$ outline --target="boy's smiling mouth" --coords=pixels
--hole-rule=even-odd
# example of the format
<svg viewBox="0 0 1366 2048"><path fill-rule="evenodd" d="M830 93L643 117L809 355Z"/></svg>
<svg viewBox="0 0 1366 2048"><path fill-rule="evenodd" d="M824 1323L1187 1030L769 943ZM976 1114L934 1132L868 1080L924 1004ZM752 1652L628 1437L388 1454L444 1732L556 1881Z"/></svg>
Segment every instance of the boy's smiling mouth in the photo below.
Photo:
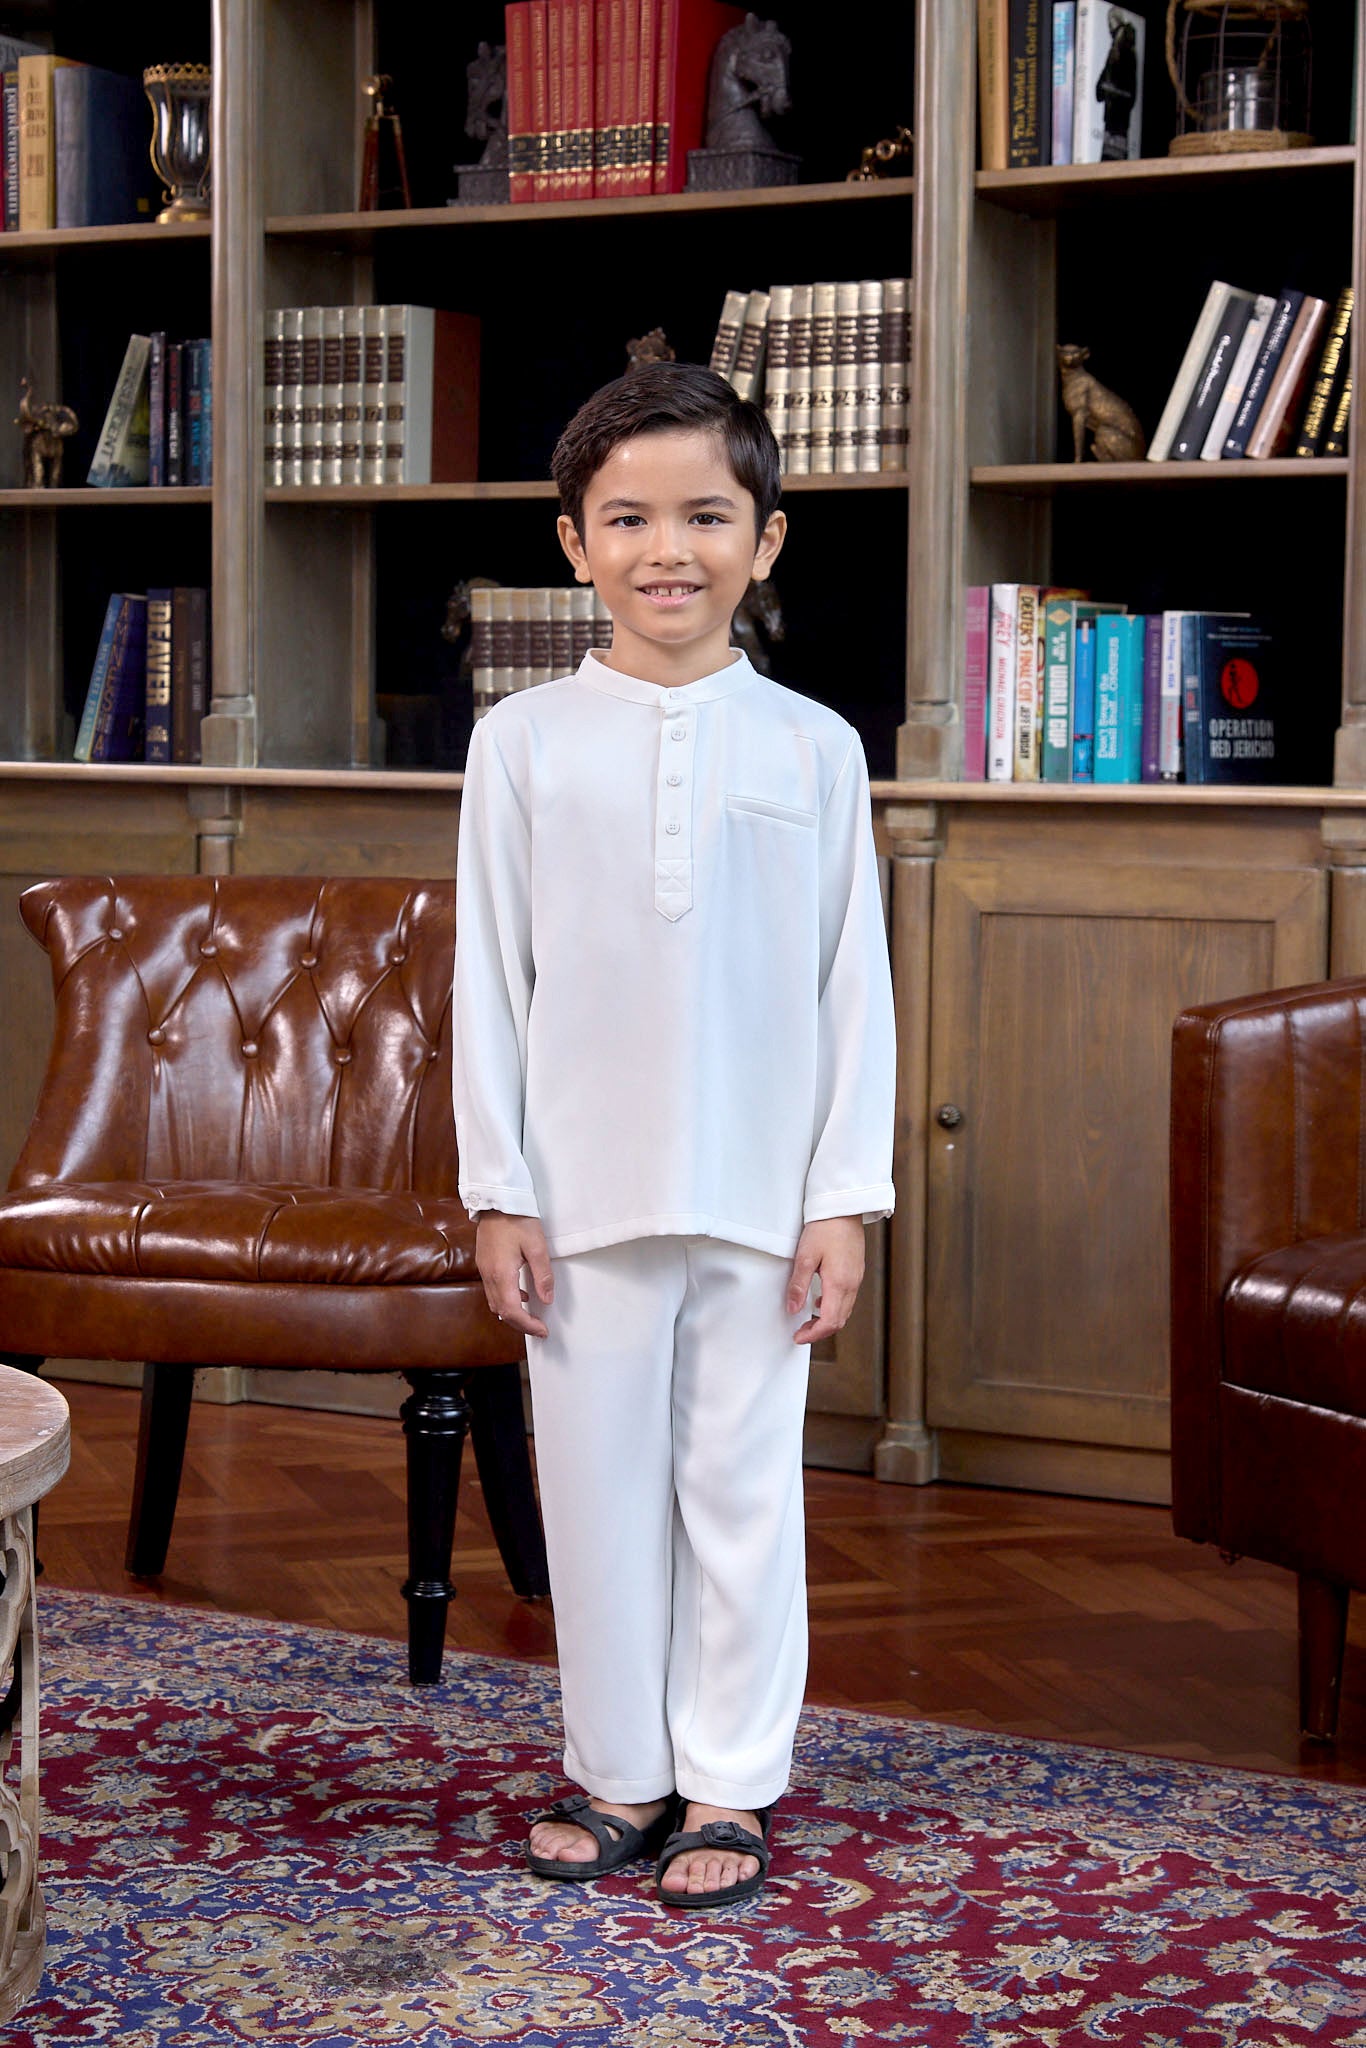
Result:
<svg viewBox="0 0 1366 2048"><path fill-rule="evenodd" d="M641 594L655 604L672 605L681 603L697 593L701 587L694 583L661 580L638 587Z"/></svg>

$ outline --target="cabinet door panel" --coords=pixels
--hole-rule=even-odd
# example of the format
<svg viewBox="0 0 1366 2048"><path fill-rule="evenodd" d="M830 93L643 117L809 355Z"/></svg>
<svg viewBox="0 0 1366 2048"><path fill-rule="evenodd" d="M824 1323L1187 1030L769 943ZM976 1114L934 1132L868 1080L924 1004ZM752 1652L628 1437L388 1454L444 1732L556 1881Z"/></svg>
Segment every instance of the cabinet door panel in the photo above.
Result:
<svg viewBox="0 0 1366 2048"><path fill-rule="evenodd" d="M928 1420L932 1426L1157 1450L1167 1445L1167 1171L1170 1029L1181 1007L1255 989L1312 979L1324 971L1326 883L1318 872L1060 865L1028 860L1013 864L944 862L936 887L930 1154ZM934 1113L951 1104L962 1120L945 1128Z"/></svg>

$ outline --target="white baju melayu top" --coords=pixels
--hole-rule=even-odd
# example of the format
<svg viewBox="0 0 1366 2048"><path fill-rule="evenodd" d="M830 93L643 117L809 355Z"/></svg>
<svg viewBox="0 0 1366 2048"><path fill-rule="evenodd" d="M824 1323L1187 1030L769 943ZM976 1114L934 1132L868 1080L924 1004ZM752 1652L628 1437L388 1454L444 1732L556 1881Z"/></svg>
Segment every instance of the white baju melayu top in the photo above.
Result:
<svg viewBox="0 0 1366 2048"><path fill-rule="evenodd" d="M705 1235L791 1257L804 1222L857 1213L870 1222L890 1213L895 1079L892 989L863 748L854 729L834 711L760 676L743 655L712 675L675 689L620 674L589 654L575 675L505 698L473 729L458 832L453 1088L464 1205L540 1218L552 1256L658 1234Z"/></svg>

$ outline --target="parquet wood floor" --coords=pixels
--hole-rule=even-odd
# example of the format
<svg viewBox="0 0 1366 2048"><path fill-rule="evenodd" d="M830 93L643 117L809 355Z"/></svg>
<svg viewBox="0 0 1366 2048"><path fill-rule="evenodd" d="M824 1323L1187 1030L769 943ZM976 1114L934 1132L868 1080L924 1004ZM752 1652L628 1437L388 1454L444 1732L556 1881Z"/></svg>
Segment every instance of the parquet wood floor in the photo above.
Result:
<svg viewBox="0 0 1366 2048"><path fill-rule="evenodd" d="M811 1699L973 1727L1366 1784L1366 1600L1354 1603L1337 1749L1302 1742L1296 1727L1295 1587L1291 1575L1247 1560L1228 1568L1212 1550L1174 1539L1165 1509L954 1486L900 1488L845 1474L810 1471L807 1485L812 1632ZM260 1406L196 1406L168 1569L162 1581L137 1585L121 1569L139 1399L133 1391L66 1384L73 1417L72 1470L42 1507L41 1547L49 1583L401 1637L405 1618L398 1590L405 1568L403 1444L395 1422ZM549 1604L519 1602L506 1585L469 1458L462 1484L448 1641L463 1648L546 1661L554 1656Z"/></svg>

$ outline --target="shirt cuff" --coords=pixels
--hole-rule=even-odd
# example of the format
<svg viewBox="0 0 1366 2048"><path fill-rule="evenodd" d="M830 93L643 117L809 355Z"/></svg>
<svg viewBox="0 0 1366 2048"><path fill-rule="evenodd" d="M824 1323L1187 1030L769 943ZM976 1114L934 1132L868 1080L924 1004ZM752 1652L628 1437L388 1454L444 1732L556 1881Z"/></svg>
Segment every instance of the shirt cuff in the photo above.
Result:
<svg viewBox="0 0 1366 2048"><path fill-rule="evenodd" d="M865 1224L881 1220L892 1215L895 1204L895 1191L891 1181L883 1183L814 1195L808 1194L803 1207L803 1224L849 1215L859 1215Z"/></svg>
<svg viewBox="0 0 1366 2048"><path fill-rule="evenodd" d="M493 1210L504 1213L539 1218L540 1212L534 1197L529 1190L465 1184L458 1184L459 1198L471 1217L483 1211Z"/></svg>

